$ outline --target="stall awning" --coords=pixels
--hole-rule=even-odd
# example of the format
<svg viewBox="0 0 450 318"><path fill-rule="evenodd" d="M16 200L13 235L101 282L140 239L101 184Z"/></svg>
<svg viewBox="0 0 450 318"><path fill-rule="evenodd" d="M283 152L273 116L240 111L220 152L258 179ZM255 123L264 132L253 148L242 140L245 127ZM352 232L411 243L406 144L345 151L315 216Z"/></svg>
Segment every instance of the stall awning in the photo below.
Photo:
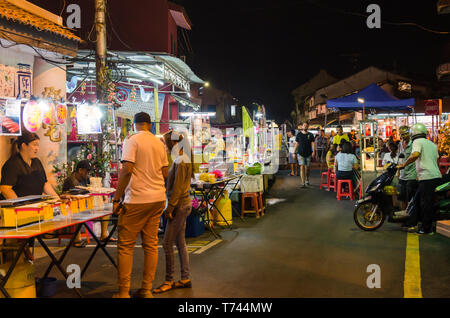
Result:
<svg viewBox="0 0 450 318"><path fill-rule="evenodd" d="M172 93L171 96L177 100L177 101L186 106L191 107L195 110L198 110L202 107L196 103L195 103L190 100L184 98Z"/></svg>
<svg viewBox="0 0 450 318"><path fill-rule="evenodd" d="M391 95L375 84L372 84L356 93L341 98L333 99L327 101L327 108L336 108L340 110L360 110L364 107L358 100L364 99L364 106L367 109L375 109L391 111L411 110L411 108L415 105L415 101L413 98L409 99L399 99Z"/></svg>

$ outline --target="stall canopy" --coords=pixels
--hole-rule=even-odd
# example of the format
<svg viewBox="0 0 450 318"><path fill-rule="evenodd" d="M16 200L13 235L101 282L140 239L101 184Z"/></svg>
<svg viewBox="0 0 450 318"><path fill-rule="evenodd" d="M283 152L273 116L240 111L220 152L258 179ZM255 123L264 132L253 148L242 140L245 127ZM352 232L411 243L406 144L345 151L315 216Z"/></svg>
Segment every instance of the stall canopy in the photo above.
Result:
<svg viewBox="0 0 450 318"><path fill-rule="evenodd" d="M327 108L336 108L340 110L359 110L363 108L363 104L357 101L363 99L364 101L364 107L367 109L375 109L389 111L395 111L410 110L415 104L414 98L408 99L399 99L391 95L377 85L376 84L372 84L358 92L341 98L327 100Z"/></svg>

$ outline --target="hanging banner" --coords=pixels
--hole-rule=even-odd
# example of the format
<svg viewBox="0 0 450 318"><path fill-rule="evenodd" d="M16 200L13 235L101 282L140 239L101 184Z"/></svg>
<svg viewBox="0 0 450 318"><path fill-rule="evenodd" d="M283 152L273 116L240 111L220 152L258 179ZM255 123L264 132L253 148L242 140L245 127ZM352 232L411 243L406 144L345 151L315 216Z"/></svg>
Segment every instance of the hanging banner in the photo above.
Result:
<svg viewBox="0 0 450 318"><path fill-rule="evenodd" d="M40 127L42 123L42 113L41 109L36 101L32 100L25 105L23 112L23 123L26 129L30 132L36 132Z"/></svg>
<svg viewBox="0 0 450 318"><path fill-rule="evenodd" d="M98 107L93 106L85 104L77 106L77 128L78 134L82 135L87 134L102 134L101 124Z"/></svg>
<svg viewBox="0 0 450 318"><path fill-rule="evenodd" d="M21 135L21 120L20 116L21 108L21 101L14 99L0 99L0 135L13 136L17 136Z"/></svg>

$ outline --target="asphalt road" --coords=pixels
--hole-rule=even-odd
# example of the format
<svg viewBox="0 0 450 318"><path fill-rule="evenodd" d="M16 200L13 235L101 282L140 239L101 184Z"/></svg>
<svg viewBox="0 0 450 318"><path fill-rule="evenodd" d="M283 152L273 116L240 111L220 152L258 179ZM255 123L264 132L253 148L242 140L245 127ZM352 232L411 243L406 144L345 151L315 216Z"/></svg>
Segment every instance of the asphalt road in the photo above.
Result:
<svg viewBox="0 0 450 318"><path fill-rule="evenodd" d="M270 197L286 200L269 207L265 216L259 219L249 216L242 221L238 218L233 219L234 229L221 231L223 241L199 254L190 253L193 289L175 290L155 296L162 298L178 297L187 298L205 297L224 298L234 297L255 298L274 298L342 297L346 298L375 297L403 298L404 286L406 243L407 234L401 231L399 225L387 223L376 232L362 232L353 222L354 201L336 201L335 194L319 189L318 171L313 171L310 188L300 188L299 178L282 173L271 190ZM423 297L450 298L450 238L437 234L419 238L421 288ZM85 296L107 298L117 291L116 270L100 251L82 281L82 291ZM84 249L72 249L64 263L64 269L69 264L84 264L94 248L88 247ZM132 290L139 289L142 275L143 253L141 248L136 248L132 284ZM366 272L370 264L378 265L380 270L380 288L369 288L366 281L373 272ZM56 297L76 297L75 293L67 289L61 275L54 269L51 276L59 278ZM154 287L164 281L164 257L162 248L159 248L159 262ZM37 261L36 273L43 273L50 259L44 258ZM203 241L213 241L214 237L208 233L201 237ZM115 248L111 246L108 250L115 257Z"/></svg>

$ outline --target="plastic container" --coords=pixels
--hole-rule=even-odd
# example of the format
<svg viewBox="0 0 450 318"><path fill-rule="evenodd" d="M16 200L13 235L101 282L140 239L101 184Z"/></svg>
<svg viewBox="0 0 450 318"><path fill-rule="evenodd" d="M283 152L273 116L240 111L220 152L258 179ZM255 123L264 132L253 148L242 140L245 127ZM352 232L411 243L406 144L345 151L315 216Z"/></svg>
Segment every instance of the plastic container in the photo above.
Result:
<svg viewBox="0 0 450 318"><path fill-rule="evenodd" d="M5 287L7 291L12 298L36 298L36 289L34 277L35 277L34 265L28 261L24 263L18 263L14 269ZM5 276L11 264L11 263L0 264L0 275ZM0 298L4 297L2 293L0 293Z"/></svg>
<svg viewBox="0 0 450 318"><path fill-rule="evenodd" d="M52 277L48 277L42 282L42 286L39 286L40 282L41 284L41 279L36 279L36 283L39 297L53 297L56 293L56 278Z"/></svg>

